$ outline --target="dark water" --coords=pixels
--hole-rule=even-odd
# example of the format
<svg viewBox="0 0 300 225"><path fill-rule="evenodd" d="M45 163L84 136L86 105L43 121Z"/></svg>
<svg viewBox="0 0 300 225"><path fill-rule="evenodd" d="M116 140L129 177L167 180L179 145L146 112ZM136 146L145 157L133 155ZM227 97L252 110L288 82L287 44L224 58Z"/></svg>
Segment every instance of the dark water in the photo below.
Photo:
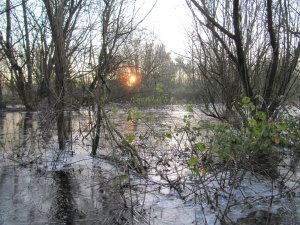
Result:
<svg viewBox="0 0 300 225"><path fill-rule="evenodd" d="M56 140L55 121L52 112L0 112L0 224L6 225L15 224L136 224L143 223L136 216L132 207L127 205L130 194L127 190L120 190L120 171L112 162L90 157L91 145L90 138L86 135L90 127L88 123L89 113L85 110L78 112L66 112L66 134L68 138L66 145L66 151L59 153ZM132 133L142 130L147 133L145 125L140 125L127 120L127 110L120 110L117 116L112 116L112 122L124 133ZM148 109L147 113L162 121L167 119L178 120L183 114L185 110ZM114 150L114 143L108 136L107 131L103 130L100 141L99 152L103 154L111 154ZM151 224L156 224L154 218ZM174 115L170 117L172 110ZM131 199L130 204L134 204ZM139 214L140 218L144 216Z"/></svg>
<svg viewBox="0 0 300 225"><path fill-rule="evenodd" d="M74 131L79 129L80 124L85 122L84 114L67 112L67 126L69 126L69 141L67 145L67 151L60 155L58 161L56 139L54 130L55 124L50 115L43 113L15 112L1 112L0 117L1 148L0 153L0 224L6 225L13 224L126 224L130 217L130 211L125 207L125 203L120 192L114 183L114 179L118 176L114 167L101 159L94 159L89 156L90 147L81 140L79 134ZM65 168L67 162L73 163Z"/></svg>
<svg viewBox="0 0 300 225"><path fill-rule="evenodd" d="M165 185L158 186L157 184L165 184L161 177L151 170L147 179L135 177L124 172L124 168L117 167L119 163L90 157L91 143L88 133L90 126L88 122L89 115L85 109L77 112L66 112L66 134L68 138L65 152L59 152L58 149L54 118L51 112L0 112L0 224L7 225L24 224L85 224L124 225L128 224L175 225L204 224L215 224L215 216L212 210L190 199L180 199L175 190ZM146 149L141 142L139 146L141 155L147 154L151 151L158 151L156 161L160 161L159 157L179 159L173 165L170 160L169 179L176 179L178 174L174 174L171 169L182 158L173 146L179 144L170 139L167 145L152 137L154 133L161 129L168 131L177 124L182 124L182 119L187 112L184 107L177 106L143 110L141 115L145 118L155 115L157 123L153 128L148 120L144 123L127 122L128 110L122 108L116 115L111 114L112 121L123 134L142 134L146 144L154 142L154 146L148 145ZM283 206L278 203L278 208L285 213L290 212L285 218L281 217L282 224L298 224L300 212L300 202L297 196L292 202L288 201ZM105 155L114 155L117 149L107 130L103 128L100 137L99 153ZM231 213L233 218L241 218L251 214L251 211L237 209ZM126 182L132 177L131 183L136 184L133 189L128 189L128 184L124 185L120 179L125 174L127 177ZM269 192L265 190L263 184L256 184L252 189L263 194ZM184 171L180 176L184 177ZM177 169L181 167L176 165Z"/></svg>
<svg viewBox="0 0 300 225"><path fill-rule="evenodd" d="M80 166L69 171L57 171L41 175L29 169L19 168L17 169L12 166L3 166L1 169L1 175L0 198L1 204L0 209L1 215L0 220L1 224L118 224L118 221L126 220L126 210L117 192L112 190L108 184L103 182L108 180L103 177L98 170L90 170L85 172L81 172L88 169Z"/></svg>

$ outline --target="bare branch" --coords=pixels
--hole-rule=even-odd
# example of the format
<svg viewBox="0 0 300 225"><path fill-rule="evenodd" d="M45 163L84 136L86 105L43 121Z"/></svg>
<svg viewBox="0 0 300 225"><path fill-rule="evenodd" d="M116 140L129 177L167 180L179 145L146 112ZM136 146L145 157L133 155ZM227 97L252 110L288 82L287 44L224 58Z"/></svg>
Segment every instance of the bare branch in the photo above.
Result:
<svg viewBox="0 0 300 225"><path fill-rule="evenodd" d="M227 30L221 25L212 17L211 17L207 11L208 10L206 10L202 7L201 6L196 0L191 0L191 1L195 6L206 18L211 24L212 22L212 25L219 29L222 33L226 34L229 38L234 39L235 37L235 35L231 33L231 32Z"/></svg>

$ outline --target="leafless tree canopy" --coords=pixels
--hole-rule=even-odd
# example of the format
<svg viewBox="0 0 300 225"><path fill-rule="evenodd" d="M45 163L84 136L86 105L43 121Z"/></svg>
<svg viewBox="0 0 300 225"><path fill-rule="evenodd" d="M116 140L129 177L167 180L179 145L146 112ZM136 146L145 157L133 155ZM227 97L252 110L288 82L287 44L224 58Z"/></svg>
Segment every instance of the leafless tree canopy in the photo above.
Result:
<svg viewBox="0 0 300 225"><path fill-rule="evenodd" d="M294 94L295 88L297 84L298 73L297 66L299 62L300 47L299 34L299 12L300 6L298 1L288 0L273 1L271 0L265 1L217 0L213 1L197 0L187 0L187 3L194 16L194 31L191 37L193 44L193 56L197 65L199 75L204 85L202 95L206 103L222 103L226 105L226 110L231 110L234 106L236 101L245 95L253 100L259 95L264 101L263 107L271 116L278 106ZM219 116L217 110L213 110L212 114Z"/></svg>

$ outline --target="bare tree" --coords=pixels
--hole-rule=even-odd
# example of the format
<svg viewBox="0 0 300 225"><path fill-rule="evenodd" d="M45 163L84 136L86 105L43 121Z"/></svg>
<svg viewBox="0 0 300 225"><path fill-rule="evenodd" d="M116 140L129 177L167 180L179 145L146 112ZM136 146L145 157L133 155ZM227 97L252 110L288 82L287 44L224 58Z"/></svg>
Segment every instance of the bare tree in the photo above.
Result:
<svg viewBox="0 0 300 225"><path fill-rule="evenodd" d="M37 93L40 99L47 98L48 105L51 106L52 102L51 79L54 68L53 64L54 46L52 38L47 38L48 34L48 23L47 17L43 12L40 18L34 18L39 39L35 45L34 52L35 56L34 65L35 80L37 85Z"/></svg>
<svg viewBox="0 0 300 225"><path fill-rule="evenodd" d="M57 1L43 0L47 13L51 29L52 40L53 40L55 50L54 53L55 75L55 89L56 101L54 105L55 110L57 115L57 121L58 141L60 150L64 149L65 133L64 108L65 110L65 80L69 73L67 49L68 45L67 38L70 37L76 25L77 19L80 11L82 7L83 0L60 1L58 0Z"/></svg>
<svg viewBox="0 0 300 225"><path fill-rule="evenodd" d="M95 124L92 139L92 155L96 154L99 143L100 130L103 118L103 107L107 98L107 93L111 91L106 82L108 76L120 68L122 63L123 63L127 60L120 55L122 48L129 39L130 35L134 32L141 21L135 22L136 11L134 4L136 3L126 0L115 0L111 1L107 0L102 0L103 5L101 13L101 47L97 64L95 68L95 76L89 88L89 92L94 92L95 100L97 107Z"/></svg>
<svg viewBox="0 0 300 225"><path fill-rule="evenodd" d="M216 86L212 87L207 86L207 91L208 101L215 103L213 93L210 93L212 89L222 90L222 99L227 98L227 103L226 108L231 109L235 104L233 103L243 96L247 96L255 103L256 96L261 96L264 102L262 109L270 116L272 116L280 104L286 101L291 94L291 90L297 78L296 69L300 52L300 43L299 38L294 31L295 27L299 27L299 23L297 19L297 15L300 6L298 1L279 0L275 2L271 0L263 1L257 0L252 2L237 0L208 1L204 0L187 0L186 2L193 13L195 20L195 35L193 35L193 40L199 47L195 53L197 59L198 69L208 84ZM239 91L229 92L233 96L228 96L228 89L236 89ZM231 85L228 85L224 80L230 81ZM231 79L226 79L227 76L231 76Z"/></svg>
<svg viewBox="0 0 300 225"><path fill-rule="evenodd" d="M27 73L28 73L27 77L28 79L26 85L26 91L29 99L32 99L32 94L31 96L32 88L32 84L33 70L33 66L31 54L31 44L29 35L28 16L27 11L26 0L22 0L22 5L24 22L25 36L25 51L26 59Z"/></svg>
<svg viewBox="0 0 300 225"><path fill-rule="evenodd" d="M7 77L8 79L13 81L10 86L13 91L16 89L18 93L23 93L19 87L24 87L24 94L20 98L25 106L24 97L29 106L26 109L35 108L40 99L40 95L35 95L36 91L36 86L39 86L40 82L41 73L39 70L40 53L38 49L42 46L46 46L51 48L51 45L45 41L48 34L41 31L48 31L44 16L45 12L40 2L25 1L21 1L21 4L17 4L17 2L13 1L9 3L10 7L5 7L8 9L4 12L9 15L8 19L1 21L5 28L5 34L6 38L8 35L7 31L10 30L10 49L1 49L5 52L10 52L5 58L7 62L7 67L13 68L11 62L14 61L22 70L23 76L23 85L18 85L22 79L17 78L22 76L11 76L11 78ZM47 72L43 71L43 76ZM8 57L15 59L11 60ZM11 24L7 26L8 22Z"/></svg>
<svg viewBox="0 0 300 225"><path fill-rule="evenodd" d="M174 64L171 59L170 53L166 51L165 46L163 45L156 45L153 43L155 42L145 43L143 55L142 65L141 65L144 84L144 85L149 87L152 88L157 84L161 83L161 84L165 83L165 84L170 82L175 73L174 67L175 68ZM168 82L164 82L167 81L168 79Z"/></svg>
<svg viewBox="0 0 300 225"><path fill-rule="evenodd" d="M16 55L16 52L13 46L14 46L12 42L12 31L11 10L11 2L10 0L6 0L6 30L5 32L6 36L5 40L1 33L0 44L8 62L11 68L15 79L17 90L19 96L26 108L26 109L31 110L32 108L32 104L31 106L30 101L28 98L28 93L26 90L26 81L23 67L20 64ZM28 38L28 30L26 30L26 35ZM24 14L24 19L26 16L26 14ZM27 46L28 48L27 49L29 50L29 46ZM26 44L28 44L29 45L30 44L26 42Z"/></svg>
<svg viewBox="0 0 300 225"><path fill-rule="evenodd" d="M147 94L151 93L156 93L155 87L158 83L166 87L171 85L172 81L174 81L176 71L175 70L175 64L172 59L170 52L168 52L163 44L157 42L156 38L151 34L141 31L138 36L135 36L128 47L124 53L127 54L128 59L128 63L132 66L135 71L138 71L140 77L141 83L139 83L139 89L142 93L146 92Z"/></svg>

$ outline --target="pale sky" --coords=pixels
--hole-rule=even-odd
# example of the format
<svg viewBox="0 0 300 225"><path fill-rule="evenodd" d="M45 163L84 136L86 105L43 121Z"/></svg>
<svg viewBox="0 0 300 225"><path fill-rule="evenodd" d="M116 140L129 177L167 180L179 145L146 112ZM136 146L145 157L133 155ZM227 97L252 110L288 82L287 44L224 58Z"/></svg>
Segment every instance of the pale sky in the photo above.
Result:
<svg viewBox="0 0 300 225"><path fill-rule="evenodd" d="M190 13L186 5L185 0L159 0L153 10L143 23L142 26L147 28L149 31L153 31L158 38L166 47L168 51L170 51L181 54L185 53L188 46L188 43L186 31L190 25ZM147 0L145 7L149 9L150 5L154 4L155 0Z"/></svg>

